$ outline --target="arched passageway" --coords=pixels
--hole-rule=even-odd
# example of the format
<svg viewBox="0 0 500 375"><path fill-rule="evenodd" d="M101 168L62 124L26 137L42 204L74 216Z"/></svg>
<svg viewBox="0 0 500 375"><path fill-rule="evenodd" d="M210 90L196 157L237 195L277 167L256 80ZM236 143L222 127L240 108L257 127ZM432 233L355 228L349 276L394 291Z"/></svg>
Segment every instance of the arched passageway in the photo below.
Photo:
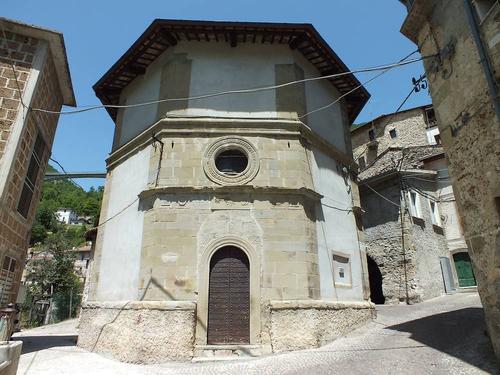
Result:
<svg viewBox="0 0 500 375"><path fill-rule="evenodd" d="M233 246L226 246L216 251L210 261L208 312L208 321L207 344L248 344L250 340L250 273L248 256L240 249Z"/></svg>
<svg viewBox="0 0 500 375"><path fill-rule="evenodd" d="M383 278L380 270L378 266L374 260L369 256L367 256L370 288L370 298L373 303L378 304L385 304L385 298L383 294L383 290L382 286Z"/></svg>

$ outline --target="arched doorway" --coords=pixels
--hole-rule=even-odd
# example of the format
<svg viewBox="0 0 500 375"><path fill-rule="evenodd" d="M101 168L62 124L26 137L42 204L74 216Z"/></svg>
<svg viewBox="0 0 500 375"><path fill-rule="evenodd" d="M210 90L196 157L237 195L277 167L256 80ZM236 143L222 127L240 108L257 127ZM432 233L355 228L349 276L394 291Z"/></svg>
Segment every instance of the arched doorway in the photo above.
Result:
<svg viewBox="0 0 500 375"><path fill-rule="evenodd" d="M476 280L474 275L470 258L468 252L461 252L453 254L453 258L458 279L459 287L467 287L476 286Z"/></svg>
<svg viewBox="0 0 500 375"><path fill-rule="evenodd" d="M369 256L367 256L368 268L370 288L370 298L373 303L378 304L385 304L385 298L383 294L383 290L382 285L383 278L380 270L378 266L374 260Z"/></svg>
<svg viewBox="0 0 500 375"><path fill-rule="evenodd" d="M250 273L248 256L240 249L233 246L226 246L216 251L210 261L208 311L207 344L248 344L250 340Z"/></svg>

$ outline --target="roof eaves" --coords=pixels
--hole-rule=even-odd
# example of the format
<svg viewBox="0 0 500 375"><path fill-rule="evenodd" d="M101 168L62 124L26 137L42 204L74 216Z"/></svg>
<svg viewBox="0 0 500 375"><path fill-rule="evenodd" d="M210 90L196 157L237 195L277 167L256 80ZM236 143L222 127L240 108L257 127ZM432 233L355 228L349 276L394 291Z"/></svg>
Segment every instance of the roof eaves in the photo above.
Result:
<svg viewBox="0 0 500 375"><path fill-rule="evenodd" d="M217 27L226 32L232 29L242 31L248 31L252 28L265 28L276 30L286 31L289 33L301 32L306 34L317 47L325 52L329 62L342 71L349 71L347 67L316 30L313 25L305 23L274 23L240 22L198 21L159 19L155 19L133 44L93 86L94 91L103 104L110 104L117 101L117 96L129 83L124 84L124 86L118 86L108 83L114 74L118 74L133 59L135 54L140 50L144 43L149 41L151 37L159 37L155 33L165 29L167 27L174 27L181 26L198 28ZM350 102L351 108L349 112L349 117L351 122L357 117L368 100L370 95L353 74L342 76L353 86L361 86L345 100ZM108 107L108 111L113 119L116 117L116 110ZM105 90L112 90L109 92L115 92L112 97ZM164 45L168 45L165 49L170 47L168 42ZM337 84L330 82L335 86Z"/></svg>

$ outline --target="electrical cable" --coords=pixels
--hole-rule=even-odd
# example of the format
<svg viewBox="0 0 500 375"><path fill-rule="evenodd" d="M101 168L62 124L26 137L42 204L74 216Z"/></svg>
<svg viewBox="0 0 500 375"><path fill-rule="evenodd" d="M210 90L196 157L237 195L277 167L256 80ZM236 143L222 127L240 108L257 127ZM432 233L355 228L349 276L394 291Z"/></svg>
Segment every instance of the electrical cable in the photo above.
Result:
<svg viewBox="0 0 500 375"><path fill-rule="evenodd" d="M130 207L139 200L139 197L138 197L133 200L133 201L116 213L101 223L94 227L89 229L90 230L97 229L101 227L108 222L116 217L122 213Z"/></svg>
<svg viewBox="0 0 500 375"><path fill-rule="evenodd" d="M56 160L51 157L49 157L49 161L50 160L58 165L62 170L65 175L69 175L61 164ZM85 191L85 189L75 181L74 180L73 178L68 177L69 180L74 184L80 188Z"/></svg>
<svg viewBox="0 0 500 375"><path fill-rule="evenodd" d="M449 202L453 202L457 200L455 199L440 199L439 197L437 198L433 196L426 192L425 192L418 188L412 185L410 185L405 182L404 181L404 185L411 190L430 200L431 200L436 203L445 202L445 203Z"/></svg>
<svg viewBox="0 0 500 375"><path fill-rule="evenodd" d="M368 184L365 184L363 185L367 187L382 198L390 203L395 206L399 208L401 207L400 205L394 202L383 195L374 189Z"/></svg>
<svg viewBox="0 0 500 375"><path fill-rule="evenodd" d="M227 95L252 93L266 91L274 90L301 83L316 81L334 78L357 73L364 73L382 70L386 71L393 68L407 65L422 61L425 59L434 57L436 55L431 55L409 60L377 66L359 69L351 71L293 81L277 85L259 87L248 89L241 89L218 92L189 97L175 98L168 98L139 103L121 105L107 104L87 106L82 106L78 109L66 111L55 111L39 108L31 108L32 110L45 113L63 115L80 113L103 108L111 108L115 109L141 107L161 103L168 102L185 101L198 100ZM363 85L361 85L355 89L357 89Z"/></svg>
<svg viewBox="0 0 500 375"><path fill-rule="evenodd" d="M393 68L388 68L388 69L376 75L370 79L360 84L351 90L341 96L332 102L324 106L317 108L306 113L300 116L298 116L298 120L306 117L310 115L311 114L321 111L332 106L348 95L362 87L368 84L374 80L378 78Z"/></svg>
<svg viewBox="0 0 500 375"><path fill-rule="evenodd" d="M297 117L300 119L304 118L311 114L325 109L330 107L335 104L343 98L347 96L361 87L368 84L372 81L378 78L393 68L397 66L398 65L389 67L373 77L357 86L355 88L344 94L334 101L322 107L320 107ZM418 52L420 51L418 49L399 60L397 63L401 63L405 62L408 58Z"/></svg>

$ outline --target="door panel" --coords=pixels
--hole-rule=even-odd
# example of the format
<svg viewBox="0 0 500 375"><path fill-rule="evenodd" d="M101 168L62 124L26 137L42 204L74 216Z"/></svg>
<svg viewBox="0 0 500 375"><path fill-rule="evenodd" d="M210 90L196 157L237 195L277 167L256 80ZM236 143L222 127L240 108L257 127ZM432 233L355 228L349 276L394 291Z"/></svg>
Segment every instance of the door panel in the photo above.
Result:
<svg viewBox="0 0 500 375"><path fill-rule="evenodd" d="M476 286L476 282L472 267L471 262L469 255L465 252L460 252L462 253L457 253L453 255L455 266L460 287Z"/></svg>
<svg viewBox="0 0 500 375"><path fill-rule="evenodd" d="M208 328L208 335L207 340L208 344L249 344L250 293L249 264L248 259L243 251L235 247L224 247L216 252L213 256L210 263L209 289Z"/></svg>

